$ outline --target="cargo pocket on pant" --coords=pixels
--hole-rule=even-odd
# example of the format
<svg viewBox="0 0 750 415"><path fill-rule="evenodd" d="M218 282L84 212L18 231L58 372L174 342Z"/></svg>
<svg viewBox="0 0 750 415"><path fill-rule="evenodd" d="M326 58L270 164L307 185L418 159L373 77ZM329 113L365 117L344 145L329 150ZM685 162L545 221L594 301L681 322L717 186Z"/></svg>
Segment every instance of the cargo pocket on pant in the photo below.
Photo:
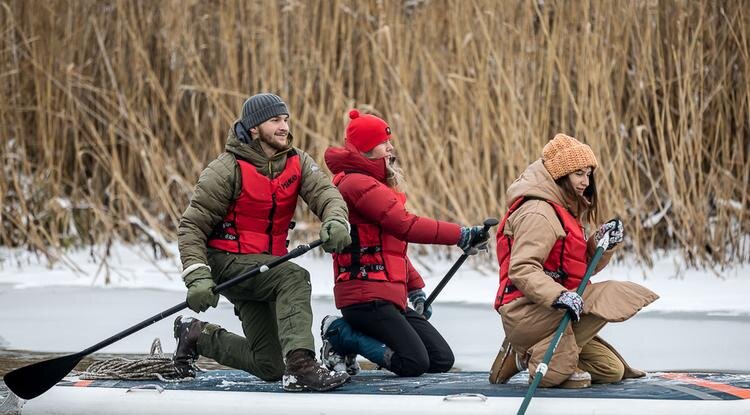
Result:
<svg viewBox="0 0 750 415"><path fill-rule="evenodd" d="M280 337L288 336L297 334L297 331L306 329L303 327L295 327L295 317L301 313L301 310L295 305L290 305L284 309L281 313L277 313L278 326Z"/></svg>

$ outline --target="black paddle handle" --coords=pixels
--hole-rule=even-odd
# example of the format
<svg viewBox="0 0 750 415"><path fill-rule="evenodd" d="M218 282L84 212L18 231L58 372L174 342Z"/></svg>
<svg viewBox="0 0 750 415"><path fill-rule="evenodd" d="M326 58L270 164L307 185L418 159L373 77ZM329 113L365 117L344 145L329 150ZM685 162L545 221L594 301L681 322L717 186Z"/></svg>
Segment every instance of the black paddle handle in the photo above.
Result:
<svg viewBox="0 0 750 415"><path fill-rule="evenodd" d="M300 256L322 244L322 240L317 240L308 244L304 244L295 248L287 254L277 258L268 263L252 269L232 279L214 287L213 292L217 294L250 278L274 267L293 258ZM184 301L176 305L153 316L129 328L106 339L76 354L83 356L90 354L157 322L171 315L188 307L187 301Z"/></svg>
<svg viewBox="0 0 750 415"><path fill-rule="evenodd" d="M135 325L100 342L76 354L81 356L85 356L101 349L126 337L165 318L175 313L188 307L187 302L184 301Z"/></svg>
<svg viewBox="0 0 750 415"><path fill-rule="evenodd" d="M434 290L430 294L425 302L424 307L425 311L428 308L445 286L455 273L462 265L468 257L468 254L462 254L459 258L450 269L447 274L443 277Z"/></svg>
<svg viewBox="0 0 750 415"><path fill-rule="evenodd" d="M424 309L427 309L452 277L467 259L469 255L465 253L463 253L450 269L447 274L443 277L436 287L431 293L425 302ZM488 232L490 228L498 224L498 220L494 218L487 218L484 222L483 232Z"/></svg>

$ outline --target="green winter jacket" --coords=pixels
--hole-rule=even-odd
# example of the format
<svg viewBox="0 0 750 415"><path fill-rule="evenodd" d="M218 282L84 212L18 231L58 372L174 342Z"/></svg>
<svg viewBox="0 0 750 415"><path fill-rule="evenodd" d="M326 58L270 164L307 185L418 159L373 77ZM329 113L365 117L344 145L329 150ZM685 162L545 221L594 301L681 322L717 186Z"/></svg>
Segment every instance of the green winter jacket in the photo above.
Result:
<svg viewBox="0 0 750 415"><path fill-rule="evenodd" d="M235 158L237 156L253 164L260 173L272 179L280 174L286 164L286 155L290 150L282 151L269 158L263 152L258 140L252 140L236 122L229 132L225 151L209 164L202 172L195 187L193 196L179 223L178 230L178 243L183 269L195 264L207 264L207 241L214 228L225 216L229 207L240 194L242 187L240 170ZM299 154L302 173L301 185L299 194L316 216L323 221L337 217L345 224L349 216L346 204L336 188L310 155L298 149L293 149ZM292 140L291 133L289 139L290 144Z"/></svg>

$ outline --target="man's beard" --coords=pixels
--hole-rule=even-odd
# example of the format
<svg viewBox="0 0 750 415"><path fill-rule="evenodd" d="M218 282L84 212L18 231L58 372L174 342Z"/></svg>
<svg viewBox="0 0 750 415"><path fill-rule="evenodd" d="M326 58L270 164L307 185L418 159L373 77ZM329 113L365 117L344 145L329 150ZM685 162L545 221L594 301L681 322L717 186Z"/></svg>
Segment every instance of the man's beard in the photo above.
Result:
<svg viewBox="0 0 750 415"><path fill-rule="evenodd" d="M264 143L272 148L277 151L281 151L285 150L289 148L288 139L288 134L285 138L285 144L280 144L274 140L275 136L273 133L266 133L260 129L259 134L259 139Z"/></svg>

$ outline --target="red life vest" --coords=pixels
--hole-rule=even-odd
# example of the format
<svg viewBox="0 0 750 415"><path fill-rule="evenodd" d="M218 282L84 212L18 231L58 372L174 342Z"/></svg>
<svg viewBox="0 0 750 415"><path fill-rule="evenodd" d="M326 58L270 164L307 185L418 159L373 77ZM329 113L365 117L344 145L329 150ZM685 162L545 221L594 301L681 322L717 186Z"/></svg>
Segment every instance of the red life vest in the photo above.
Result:
<svg viewBox="0 0 750 415"><path fill-rule="evenodd" d="M406 256L407 250L407 243L387 233L384 233L380 227L371 223L361 223L351 222L351 231L352 243L340 254L333 253L335 284L355 279L366 281L383 281L405 283L407 274ZM397 198L402 204L406 202L405 194L394 191Z"/></svg>
<svg viewBox="0 0 750 415"><path fill-rule="evenodd" d="M543 265L544 272L569 290L576 290L583 278L587 267L586 242L581 224L568 210L556 203L546 200L554 209L562 225L566 236L556 241ZM501 222L497 234L497 256L500 266L500 284L494 305L496 309L507 303L524 295L522 291L515 287L509 278L510 256L513 240L510 236L503 233L508 217L530 198L520 197L513 203Z"/></svg>
<svg viewBox="0 0 750 415"><path fill-rule="evenodd" d="M225 217L215 228L208 241L208 246L233 253L252 254L264 253L280 256L287 254L287 236L295 210L301 182L301 167L299 155L290 151L283 171L276 178L271 179L259 173L254 165L246 161L237 159L242 179L242 189L238 198L231 204Z"/></svg>

